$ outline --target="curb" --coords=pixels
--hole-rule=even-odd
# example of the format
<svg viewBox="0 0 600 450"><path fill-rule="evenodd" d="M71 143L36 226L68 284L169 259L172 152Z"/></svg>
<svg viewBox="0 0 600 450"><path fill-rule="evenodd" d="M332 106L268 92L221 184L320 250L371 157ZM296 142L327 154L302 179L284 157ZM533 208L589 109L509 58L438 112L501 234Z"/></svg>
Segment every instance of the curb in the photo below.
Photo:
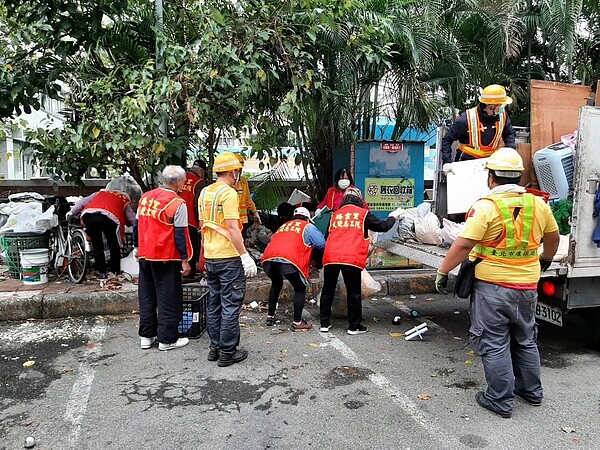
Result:
<svg viewBox="0 0 600 450"><path fill-rule="evenodd" d="M81 290L74 292L57 292L45 294L37 292L15 292L5 293L0 296L0 321L17 321L31 319L54 319L78 316L111 315L128 314L138 309L137 285L126 285L126 289L88 292ZM418 269L407 271L386 271L370 272L374 279L380 283L382 289L375 296L388 296L434 293L435 270ZM248 280L244 302L249 303L253 301L262 302L267 301L271 284L269 279ZM322 279L311 279L307 288L307 299L315 298L322 288ZM280 302L292 302L294 293L289 283L285 283L279 299Z"/></svg>

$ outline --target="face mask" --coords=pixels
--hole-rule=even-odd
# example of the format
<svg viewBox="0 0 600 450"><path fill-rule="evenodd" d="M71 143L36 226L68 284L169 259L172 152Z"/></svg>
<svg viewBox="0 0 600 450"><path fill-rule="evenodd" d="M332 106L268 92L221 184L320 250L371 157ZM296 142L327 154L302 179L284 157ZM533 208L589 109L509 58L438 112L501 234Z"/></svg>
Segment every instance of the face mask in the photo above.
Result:
<svg viewBox="0 0 600 450"><path fill-rule="evenodd" d="M346 179L340 179L338 182L338 187L343 190L349 187L350 185L350 181Z"/></svg>
<svg viewBox="0 0 600 450"><path fill-rule="evenodd" d="M242 172L240 171L238 172L234 172L234 184L237 184L239 181L241 177Z"/></svg>

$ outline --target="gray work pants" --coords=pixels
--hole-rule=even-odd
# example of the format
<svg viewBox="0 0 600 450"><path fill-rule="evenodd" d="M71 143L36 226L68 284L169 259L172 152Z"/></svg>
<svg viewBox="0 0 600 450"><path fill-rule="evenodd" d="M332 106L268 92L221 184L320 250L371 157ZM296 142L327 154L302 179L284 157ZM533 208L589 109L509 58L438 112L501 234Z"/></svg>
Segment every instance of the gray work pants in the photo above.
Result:
<svg viewBox="0 0 600 450"><path fill-rule="evenodd" d="M516 290L477 280L470 304L471 326L469 331L471 344L475 353L481 356L488 386L485 395L500 412L512 412L514 400L514 389L526 393L529 397L542 399L543 393L541 378L540 359L536 341L537 337L537 328L535 322L535 310L537 299L537 290Z"/></svg>
<svg viewBox="0 0 600 450"><path fill-rule="evenodd" d="M207 308L207 330L212 346L226 352L232 352L236 350L240 340L240 331L239 316L244 297L246 281L241 259L237 257L217 260L206 259L206 277L209 293Z"/></svg>

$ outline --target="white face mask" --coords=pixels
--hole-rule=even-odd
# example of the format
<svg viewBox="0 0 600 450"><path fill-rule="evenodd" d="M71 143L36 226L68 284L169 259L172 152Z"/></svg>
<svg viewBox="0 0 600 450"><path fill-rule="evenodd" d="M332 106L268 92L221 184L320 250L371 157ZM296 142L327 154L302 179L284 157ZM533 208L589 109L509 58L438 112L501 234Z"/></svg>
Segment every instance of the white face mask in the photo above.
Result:
<svg viewBox="0 0 600 450"><path fill-rule="evenodd" d="M242 172L241 171L237 171L235 172L234 173L234 185L238 183L241 177Z"/></svg>
<svg viewBox="0 0 600 450"><path fill-rule="evenodd" d="M338 187L343 190L344 189L348 188L350 185L350 181L347 179L340 179L338 182Z"/></svg>

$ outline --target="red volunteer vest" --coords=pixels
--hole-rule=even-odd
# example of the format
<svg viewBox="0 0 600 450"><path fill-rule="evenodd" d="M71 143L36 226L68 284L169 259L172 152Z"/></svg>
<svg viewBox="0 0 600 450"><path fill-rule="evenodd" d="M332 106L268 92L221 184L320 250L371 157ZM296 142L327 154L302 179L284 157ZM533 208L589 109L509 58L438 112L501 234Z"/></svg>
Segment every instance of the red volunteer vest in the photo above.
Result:
<svg viewBox="0 0 600 450"><path fill-rule="evenodd" d="M177 210L183 201L174 191L164 188L158 188L144 194L141 198L138 207L138 257L154 261L180 261L181 257L175 245L173 220ZM184 228L188 260L192 257L193 253L188 228Z"/></svg>
<svg viewBox="0 0 600 450"><path fill-rule="evenodd" d="M199 226L199 222L197 218L198 212L196 208L197 206L195 203L195 189L197 185L201 180L197 175L193 173L188 171L186 174L186 178L184 186L179 196L185 201L188 213L188 225L198 228Z"/></svg>
<svg viewBox="0 0 600 450"><path fill-rule="evenodd" d="M275 259L282 259L287 261L294 265L303 275L307 280L309 276L309 270L312 251L312 246L304 244L304 230L310 224L302 220L292 220L282 225L272 237L270 242L265 250L261 261L263 262Z"/></svg>
<svg viewBox="0 0 600 450"><path fill-rule="evenodd" d="M361 269L365 268L368 255L369 243L369 239L364 237L365 230L364 223L368 210L354 205L345 205L336 211L332 216L329 228L329 235L326 242L323 259L323 265L332 264L341 264L353 266Z"/></svg>
<svg viewBox="0 0 600 450"><path fill-rule="evenodd" d="M88 205L85 206L82 212L82 216L88 213L101 213L106 215L118 225L118 233L120 233L122 243L125 233L125 224L126 220L125 215L125 208L130 202L129 198L124 194L117 192L102 190L101 189Z"/></svg>

